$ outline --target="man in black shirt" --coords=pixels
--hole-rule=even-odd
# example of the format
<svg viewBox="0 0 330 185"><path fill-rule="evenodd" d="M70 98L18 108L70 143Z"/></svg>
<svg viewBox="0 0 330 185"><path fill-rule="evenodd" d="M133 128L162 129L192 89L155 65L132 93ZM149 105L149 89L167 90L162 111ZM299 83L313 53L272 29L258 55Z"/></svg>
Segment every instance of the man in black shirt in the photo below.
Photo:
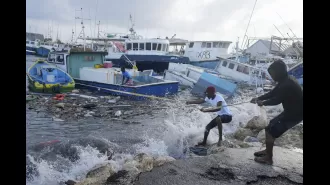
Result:
<svg viewBox="0 0 330 185"><path fill-rule="evenodd" d="M260 106L270 106L275 105L282 104L284 111L270 121L268 126L265 128L266 140L266 148L265 150L254 153L256 162L268 164L273 164L273 148L275 139L281 136L285 132L299 123L303 120L303 91L301 87L294 78L288 75L285 63L281 60L277 60L269 66L268 71L274 81L278 82L277 86L270 92L259 97L251 99L251 103L256 103Z"/></svg>

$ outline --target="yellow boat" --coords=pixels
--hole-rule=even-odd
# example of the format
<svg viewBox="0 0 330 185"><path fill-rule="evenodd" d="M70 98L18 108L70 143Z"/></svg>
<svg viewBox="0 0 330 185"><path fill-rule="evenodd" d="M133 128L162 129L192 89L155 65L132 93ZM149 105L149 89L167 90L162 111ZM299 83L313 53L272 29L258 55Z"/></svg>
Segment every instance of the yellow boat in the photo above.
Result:
<svg viewBox="0 0 330 185"><path fill-rule="evenodd" d="M75 87L75 83L72 77L64 71L49 63L44 60L40 59L38 59L28 70L27 74L28 78L28 83L29 83L28 87L30 91L35 92L56 93L71 92Z"/></svg>

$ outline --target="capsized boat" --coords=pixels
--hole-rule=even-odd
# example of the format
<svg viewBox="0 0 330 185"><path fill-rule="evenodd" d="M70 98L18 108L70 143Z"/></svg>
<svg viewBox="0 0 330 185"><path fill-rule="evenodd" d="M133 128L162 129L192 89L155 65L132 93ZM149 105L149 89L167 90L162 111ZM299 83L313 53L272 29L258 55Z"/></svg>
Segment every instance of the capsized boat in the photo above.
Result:
<svg viewBox="0 0 330 185"><path fill-rule="evenodd" d="M28 83L29 83L28 87L30 91L37 92L48 92L54 93L71 92L75 87L75 83L72 77L61 69L60 69L53 65L43 60L39 59L28 69L27 75L28 77Z"/></svg>

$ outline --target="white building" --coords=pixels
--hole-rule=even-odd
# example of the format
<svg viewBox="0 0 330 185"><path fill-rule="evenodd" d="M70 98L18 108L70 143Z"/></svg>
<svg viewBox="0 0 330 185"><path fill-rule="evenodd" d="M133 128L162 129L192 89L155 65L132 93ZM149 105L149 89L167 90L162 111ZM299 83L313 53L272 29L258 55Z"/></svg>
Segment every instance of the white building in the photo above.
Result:
<svg viewBox="0 0 330 185"><path fill-rule="evenodd" d="M271 53L272 55L271 51L280 52L280 48L275 44L277 43L271 43L271 41L265 40L259 40L245 50L246 53L251 55L252 58L256 57L265 56L269 56Z"/></svg>

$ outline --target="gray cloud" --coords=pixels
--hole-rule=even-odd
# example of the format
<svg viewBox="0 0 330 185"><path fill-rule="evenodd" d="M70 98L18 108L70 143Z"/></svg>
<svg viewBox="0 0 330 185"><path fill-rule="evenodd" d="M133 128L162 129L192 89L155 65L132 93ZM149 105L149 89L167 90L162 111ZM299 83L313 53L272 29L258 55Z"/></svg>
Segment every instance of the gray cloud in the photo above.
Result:
<svg viewBox="0 0 330 185"><path fill-rule="evenodd" d="M176 33L180 37L185 37L189 39L201 38L197 40L208 38L211 39L220 39L228 40L243 36L255 1L253 0L237 0L233 1L229 0L55 0L27 0L27 19L29 24L37 25L45 32L47 25L41 25L51 21L58 23L62 30L62 35L68 38L74 25L74 20L75 10L83 8L83 16L91 18L91 22L86 21L85 24L89 27L91 23L94 30L95 28L95 14L97 21L101 20L102 29L108 28L109 32L128 31L129 15L132 14L136 26L136 30L142 34L146 34L156 36L170 36ZM256 16L253 17L251 23L255 28L257 33L267 35L276 32L272 22L279 17L271 19L267 23L268 15L258 15L258 10L264 14L266 7L268 11L272 11L268 4L275 2L270 0L263 1L258 1L255 11ZM289 20L290 24L300 33L303 33L299 26L300 22ZM255 31L250 26L248 35L253 35Z"/></svg>

